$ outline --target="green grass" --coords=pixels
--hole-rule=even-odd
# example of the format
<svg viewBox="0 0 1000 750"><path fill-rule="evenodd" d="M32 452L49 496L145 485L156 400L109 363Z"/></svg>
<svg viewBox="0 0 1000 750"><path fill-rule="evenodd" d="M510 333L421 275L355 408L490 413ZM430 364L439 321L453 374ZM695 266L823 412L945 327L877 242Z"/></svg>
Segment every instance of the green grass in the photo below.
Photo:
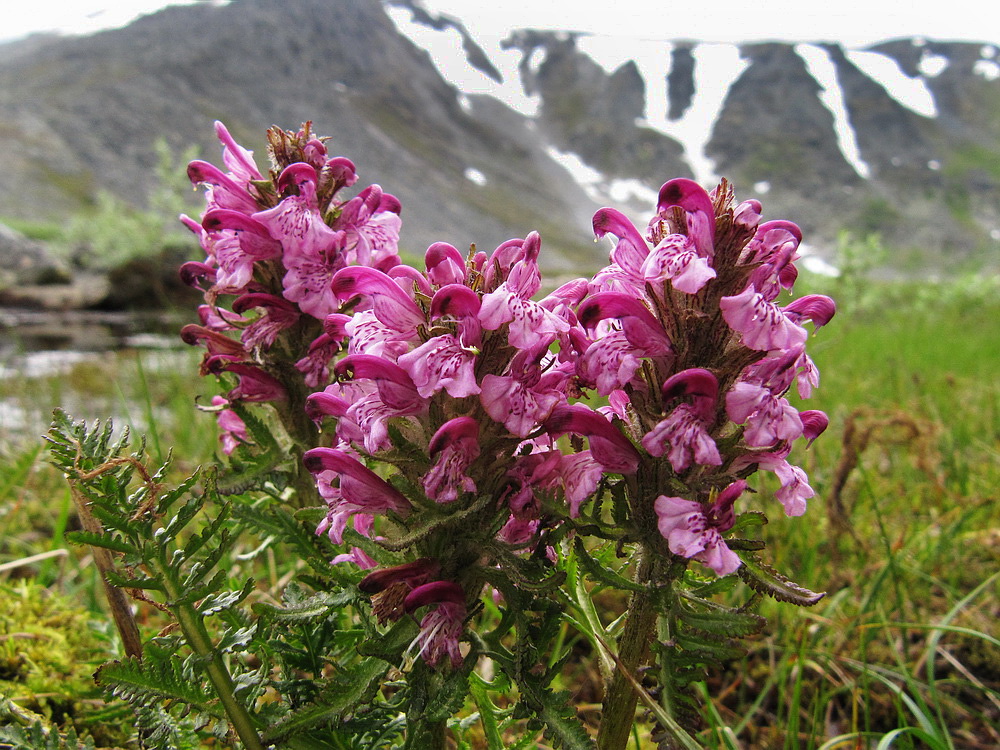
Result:
<svg viewBox="0 0 1000 750"><path fill-rule="evenodd" d="M791 459L804 466L817 493L805 518L785 518L775 501L763 533L771 562L804 586L829 593L811 610L764 600L759 608L770 623L742 661L708 677L702 687L708 727L698 738L708 747L843 750L847 748L987 748L1000 746L1000 574L1000 381L995 374L1000 361L1000 296L957 286L866 286L863 300L840 298L841 314L812 340L809 348L822 373L822 384L808 405L828 412L832 427L807 451L797 448ZM4 396L44 414L59 403L69 403L76 418L119 413L119 422L151 435L148 449L162 459L172 447L180 472L211 456L217 445L213 418L194 410L194 391L209 392L209 384L198 380L195 353L164 367L151 355L116 355L110 379L102 363L76 365L59 378L6 381ZM0 570L0 583L23 577L75 602L92 617L102 611L100 584L82 549L64 552L63 534L76 523L62 478L49 468L35 438L23 436L0 446L0 565L49 552L50 557ZM288 564L272 560L262 579L280 580ZM775 489L767 477L755 481L759 490ZM576 694L589 692L581 681Z"/></svg>

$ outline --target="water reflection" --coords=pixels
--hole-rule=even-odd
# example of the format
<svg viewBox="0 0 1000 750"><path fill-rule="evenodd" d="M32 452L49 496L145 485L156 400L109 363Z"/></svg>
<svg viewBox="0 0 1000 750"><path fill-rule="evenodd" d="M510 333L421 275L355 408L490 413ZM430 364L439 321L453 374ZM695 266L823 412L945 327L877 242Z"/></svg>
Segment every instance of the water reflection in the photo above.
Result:
<svg viewBox="0 0 1000 750"><path fill-rule="evenodd" d="M0 443L4 449L16 449L35 441L49 426L53 407L63 407L76 419L114 418L118 424L129 424L138 429L148 429L150 422L169 417L167 405L161 404L155 383L168 376L176 382L186 377L196 381L196 353L180 341L177 332L188 317L184 315L83 312L48 312L4 309L0 311Z"/></svg>

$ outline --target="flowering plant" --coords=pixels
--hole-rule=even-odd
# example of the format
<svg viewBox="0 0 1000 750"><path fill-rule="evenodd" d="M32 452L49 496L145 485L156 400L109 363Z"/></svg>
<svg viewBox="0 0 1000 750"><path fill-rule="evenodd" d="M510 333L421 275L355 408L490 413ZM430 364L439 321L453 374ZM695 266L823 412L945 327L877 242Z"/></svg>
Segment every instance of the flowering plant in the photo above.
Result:
<svg viewBox="0 0 1000 750"><path fill-rule="evenodd" d="M806 399L820 378L805 349L808 323L818 330L834 316L834 302L817 294L779 303L795 282L800 232L790 221L763 221L758 201L737 202L726 180L710 193L689 179L667 181L644 233L612 207L596 212L593 231L614 240L607 267L542 294L539 234L508 240L490 253L437 242L425 250L423 270L404 264L398 254L401 202L374 184L343 198L358 178L352 161L331 155L306 123L299 132L268 131L271 168L266 175L219 123L225 170L197 160L188 167L193 183L206 186L207 208L200 221L182 217L199 239L206 259L183 266L182 276L205 293L199 324L184 327L183 338L206 349L201 370L223 381L225 393L212 400L229 466L204 484L207 496L235 519L229 533L258 533L265 547L299 556L303 567L280 604L238 605L254 596L252 584L227 597L223 581L164 603L201 601L198 617L218 615L245 634L201 642L200 659L176 668L198 674L217 662L234 674L208 678L222 698L227 720L247 747L311 747L335 737L373 747L395 733L411 748L443 748L450 721L471 694L490 748L505 746L504 730L543 731L554 745L589 748L595 741L562 692L551 690L571 654L565 647L567 628L588 640L599 661L605 694L595 745L625 748L641 698L665 746L698 747L699 709L691 687L708 669L740 654L738 639L765 627L751 607L761 594L806 606L822 597L795 584L763 562L764 541L755 537L772 497L747 481L760 470L777 476L774 498L788 516L802 515L813 493L803 470L788 461L794 440L814 441L828 425L822 411L800 411L786 398L791 389ZM135 555L144 533L183 544L151 478L145 507L117 510L134 525L146 512L148 528L117 533L116 551ZM85 495L105 473L126 472L135 464L62 422L53 439L62 446L100 445L86 473L76 461L67 473ZM167 573L140 553L117 582L126 587ZM629 601L608 625L593 597L610 589ZM318 665L307 678L288 678L306 642ZM714 600L743 582L751 593L735 608ZM128 674L105 669L103 681L124 695ZM216 562L186 554L177 557L204 571ZM95 528L85 542L110 545L107 532ZM512 707L497 707L489 693L507 692ZM154 661L148 645L133 657ZM131 553L120 541L135 536Z"/></svg>

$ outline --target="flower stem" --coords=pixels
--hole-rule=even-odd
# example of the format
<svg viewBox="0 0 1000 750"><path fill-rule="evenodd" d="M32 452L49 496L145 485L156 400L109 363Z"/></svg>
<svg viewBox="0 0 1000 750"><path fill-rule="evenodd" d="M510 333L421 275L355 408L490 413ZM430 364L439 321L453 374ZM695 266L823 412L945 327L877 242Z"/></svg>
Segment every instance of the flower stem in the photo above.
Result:
<svg viewBox="0 0 1000 750"><path fill-rule="evenodd" d="M636 674L646 654L656 620L656 613L651 590L633 593L629 605L624 630L618 642L618 667L611 680L604 699L601 725L598 732L597 742L599 750L624 750L629 740L633 725L638 696L629 679L622 673L626 670L638 680ZM653 579L656 565L655 552L642 548L635 579L639 583L645 583Z"/></svg>

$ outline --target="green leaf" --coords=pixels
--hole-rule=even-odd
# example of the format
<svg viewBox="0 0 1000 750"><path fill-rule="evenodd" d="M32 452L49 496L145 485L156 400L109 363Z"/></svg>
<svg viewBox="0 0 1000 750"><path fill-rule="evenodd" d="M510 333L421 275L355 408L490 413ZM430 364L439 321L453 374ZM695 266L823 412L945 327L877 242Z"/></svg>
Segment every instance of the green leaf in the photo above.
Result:
<svg viewBox="0 0 1000 750"><path fill-rule="evenodd" d="M574 546L580 564L592 578L604 584L620 590L626 590L638 592L645 592L647 588L628 579L611 569L603 565L590 555L580 537L575 537Z"/></svg>
<svg viewBox="0 0 1000 750"><path fill-rule="evenodd" d="M288 623L308 620L327 615L332 609L339 609L351 603L356 597L350 592L344 591L334 593L326 592L320 592L300 602L286 606L278 606L263 602L257 602L252 605L252 609L255 613L268 620Z"/></svg>
<svg viewBox="0 0 1000 750"><path fill-rule="evenodd" d="M424 708L424 715L428 721L443 721L451 717L461 709L469 692L469 675L477 660L477 655L470 654L459 668L448 673Z"/></svg>
<svg viewBox="0 0 1000 750"><path fill-rule="evenodd" d="M764 513L757 511L747 511L736 516L734 523L730 530L730 533L736 535L742 534L751 529L760 528L767 524L768 520Z"/></svg>
<svg viewBox="0 0 1000 750"><path fill-rule="evenodd" d="M768 595L779 601L787 602L801 606L810 606L816 604L825 596L825 592L818 593L809 590L791 581L763 562L755 555L751 553L744 553L739 556L744 564L737 569L738 575L752 588L760 593Z"/></svg>
<svg viewBox="0 0 1000 750"><path fill-rule="evenodd" d="M536 708L536 713L544 724L544 736L553 742L555 747L565 750L594 750L596 746L577 716L568 691L555 692L546 690L534 693L541 699L541 705Z"/></svg>
<svg viewBox="0 0 1000 750"><path fill-rule="evenodd" d="M727 638L719 638L683 631L676 634L674 638L676 645L685 651L702 657L706 657L720 663L724 663L745 656L747 652L735 642Z"/></svg>
<svg viewBox="0 0 1000 750"><path fill-rule="evenodd" d="M366 656L374 656L393 664L398 664L403 652L416 636L418 631L418 626L416 622L409 618L398 620L384 635L377 635L360 644L358 648L359 653Z"/></svg>
<svg viewBox="0 0 1000 750"><path fill-rule="evenodd" d="M70 541L76 544L94 546L125 554L128 554L137 552L137 548L117 535L109 532L99 533L84 531L73 531L65 534L65 537Z"/></svg>
<svg viewBox="0 0 1000 750"><path fill-rule="evenodd" d="M499 715L501 711L490 699L488 693L489 683L485 682L477 673L471 673L469 680L469 686L474 701L478 709L488 750L505 750L505 744L499 728Z"/></svg>
<svg viewBox="0 0 1000 750"><path fill-rule="evenodd" d="M679 619L690 628L710 634L728 637L737 637L755 634L761 631L766 625L766 619L755 614L728 609L720 609L712 611L695 611L680 607L677 613Z"/></svg>
<svg viewBox="0 0 1000 750"><path fill-rule="evenodd" d="M391 665L376 658L370 658L349 669L344 670L335 676L332 686L321 694L316 703L291 712L263 735L265 743L280 745L293 735L307 731L332 721L339 721L362 704L369 702L381 685L382 680Z"/></svg>
<svg viewBox="0 0 1000 750"><path fill-rule="evenodd" d="M180 701L204 713L217 718L224 718L225 714L212 694L205 692L200 681L193 680L185 673L177 660L141 662L132 658L103 664L95 674L96 683L107 689L115 696L135 705L154 706L165 700Z"/></svg>
<svg viewBox="0 0 1000 750"><path fill-rule="evenodd" d="M225 591L205 598L197 608L198 612L203 616L209 616L225 609L232 607L241 602L254 590L255 584L254 579L248 578L242 590L235 590Z"/></svg>

